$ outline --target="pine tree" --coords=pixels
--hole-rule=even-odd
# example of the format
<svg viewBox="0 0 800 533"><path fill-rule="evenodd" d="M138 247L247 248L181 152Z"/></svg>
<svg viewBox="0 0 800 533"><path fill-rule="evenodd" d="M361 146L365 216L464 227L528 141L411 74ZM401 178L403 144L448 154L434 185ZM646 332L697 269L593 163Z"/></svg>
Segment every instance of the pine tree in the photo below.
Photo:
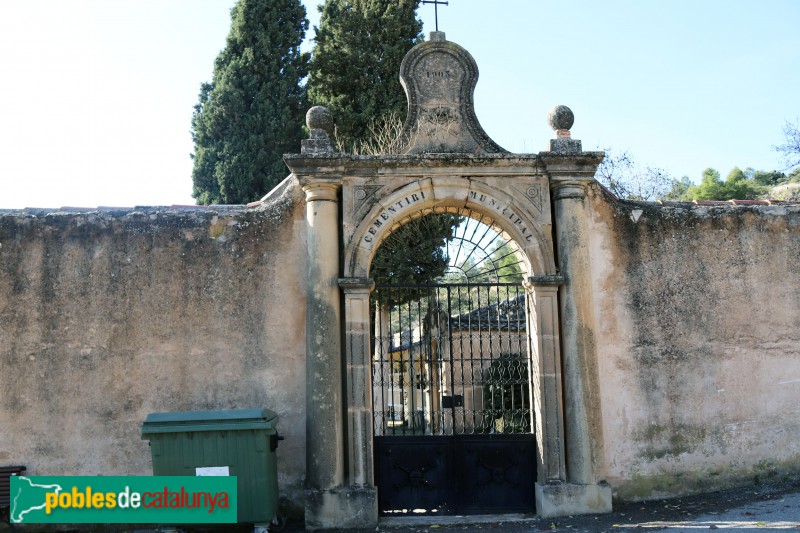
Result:
<svg viewBox="0 0 800 533"><path fill-rule="evenodd" d="M308 72L308 55L299 51L308 26L305 9L299 0L239 0L231 11L232 25L225 47L215 61L212 83L203 83L192 121L192 134L194 143L193 196L200 204L217 203L243 203L256 200L280 182L288 174L282 159L284 153L297 152L302 138L305 108L305 89L301 82Z"/></svg>
<svg viewBox="0 0 800 533"><path fill-rule="evenodd" d="M399 81L400 64L410 48L422 40L422 22L415 17L420 0L327 0L321 8L320 26L316 29L315 46L310 66L309 99L315 105L326 105L333 114L338 139L348 151L359 143L370 140L370 121L380 120L391 112L405 118L407 105L405 94Z"/></svg>

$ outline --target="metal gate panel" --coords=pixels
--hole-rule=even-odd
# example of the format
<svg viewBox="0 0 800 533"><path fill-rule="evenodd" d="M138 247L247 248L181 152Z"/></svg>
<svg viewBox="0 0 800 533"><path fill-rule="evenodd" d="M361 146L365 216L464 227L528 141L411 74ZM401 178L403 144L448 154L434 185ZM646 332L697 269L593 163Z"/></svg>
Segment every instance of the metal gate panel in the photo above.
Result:
<svg viewBox="0 0 800 533"><path fill-rule="evenodd" d="M473 283L465 284L378 286L374 294L373 408L376 482L379 493L379 508L382 515L413 514L467 514L534 511L535 453L532 418L528 345L526 293L519 283Z"/></svg>
<svg viewBox="0 0 800 533"><path fill-rule="evenodd" d="M379 488L379 509L382 515L389 516L400 514L451 514L456 511L453 506L454 499L453 456L453 442L448 437L375 437L376 461L376 483Z"/></svg>
<svg viewBox="0 0 800 533"><path fill-rule="evenodd" d="M527 433L531 432L530 371L527 330L526 293L520 284L474 284L377 286L374 295L373 412L374 436L483 434L500 433Z"/></svg>
<svg viewBox="0 0 800 533"><path fill-rule="evenodd" d="M535 443L533 435L494 435L460 436L455 439L454 454L455 471L458 476L457 490L458 514L467 514L528 512L534 509L535 457Z"/></svg>
<svg viewBox="0 0 800 533"><path fill-rule="evenodd" d="M535 443L532 435L511 435L426 436L410 437L375 437L376 463L376 484L379 489L379 509L382 516L411 515L438 515L530 512L534 509L535 455Z"/></svg>

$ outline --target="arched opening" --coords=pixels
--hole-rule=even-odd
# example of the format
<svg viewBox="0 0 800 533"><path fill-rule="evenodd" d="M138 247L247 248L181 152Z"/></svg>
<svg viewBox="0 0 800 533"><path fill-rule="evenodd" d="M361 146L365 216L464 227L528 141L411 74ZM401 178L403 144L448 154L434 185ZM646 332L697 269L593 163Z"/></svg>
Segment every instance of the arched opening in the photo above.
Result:
<svg viewBox="0 0 800 533"><path fill-rule="evenodd" d="M398 280L404 273L396 270L405 268L405 273L414 272L415 281L428 282L436 281L455 283L521 283L526 275L532 275L524 255L517 243L489 216L470 209L439 208L420 213L418 217L409 216L383 241L372 259L370 267L370 277L382 284L410 282L410 279ZM444 273L440 274L437 268L444 268Z"/></svg>
<svg viewBox="0 0 800 533"><path fill-rule="evenodd" d="M392 191L370 206L369 210L360 211L358 217L345 227L345 240L344 273L346 277L359 278L370 278L374 254L386 238L413 219L444 212L477 219L516 244L520 252L518 256L526 266L524 270L528 276L556 275L556 270L549 224L549 217L543 214L549 208L545 205L534 204L530 197L541 198L543 194L538 187L530 186L527 193L516 196L478 181L457 177L439 177L435 179L421 179Z"/></svg>
<svg viewBox="0 0 800 533"><path fill-rule="evenodd" d="M528 297L522 281L531 275L530 264L520 246L488 215L466 208L436 207L407 215L385 236L372 257L369 273L376 285L371 298L372 356L372 420L380 511L383 515L530 512L534 510L533 482L536 478L535 428L531 386L533 369L529 336Z"/></svg>

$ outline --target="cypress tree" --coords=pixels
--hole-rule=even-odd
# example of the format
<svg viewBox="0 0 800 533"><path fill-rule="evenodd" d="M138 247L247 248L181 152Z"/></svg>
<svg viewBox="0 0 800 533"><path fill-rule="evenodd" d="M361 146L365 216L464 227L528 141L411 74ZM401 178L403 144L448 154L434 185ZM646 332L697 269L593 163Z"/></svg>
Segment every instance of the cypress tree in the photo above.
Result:
<svg viewBox="0 0 800 533"><path fill-rule="evenodd" d="M309 99L315 105L326 105L333 114L338 139L347 150L352 150L356 144L370 140L370 120L374 122L393 113L402 119L406 114L407 105L406 98L399 81L400 66L403 58L410 48L422 40L422 22L415 16L420 0L327 0L321 8L320 26L316 28L315 46L310 66L309 87Z"/></svg>
<svg viewBox="0 0 800 533"><path fill-rule="evenodd" d="M455 230L464 219L461 216L449 213L433 213L410 221L391 233L381 244L373 260L370 274L377 284L420 284L431 283L445 275L449 260L445 246L455 235Z"/></svg>
<svg viewBox="0 0 800 533"><path fill-rule="evenodd" d="M193 195L200 204L217 203L244 203L256 200L284 179L288 173L282 160L283 153L299 151L300 140L304 137L305 88L301 83L308 71L308 55L299 51L308 26L305 9L299 0L239 0L231 12L232 23L226 46L215 60L212 83L203 83L192 120L192 134L194 142Z"/></svg>

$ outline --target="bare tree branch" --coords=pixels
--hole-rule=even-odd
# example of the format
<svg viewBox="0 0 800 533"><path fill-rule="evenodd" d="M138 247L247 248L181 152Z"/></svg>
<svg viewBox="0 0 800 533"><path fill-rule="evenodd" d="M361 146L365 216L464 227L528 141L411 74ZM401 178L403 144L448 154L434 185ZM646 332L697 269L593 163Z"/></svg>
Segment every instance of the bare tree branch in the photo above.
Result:
<svg viewBox="0 0 800 533"><path fill-rule="evenodd" d="M784 126L785 144L774 147L774 149L782 154L787 164L787 171L800 166L800 118L793 124L787 120Z"/></svg>
<svg viewBox="0 0 800 533"><path fill-rule="evenodd" d="M605 149L606 157L594 176L614 194L622 199L649 201L664 197L671 189L673 180L668 173L661 169L649 166L641 167L636 164L629 152L625 151L617 152L611 149Z"/></svg>
<svg viewBox="0 0 800 533"><path fill-rule="evenodd" d="M353 153L368 155L395 154L400 153L405 144L403 137L403 130L404 122L398 114L392 111L378 118L372 117L368 124L369 138L356 143Z"/></svg>

